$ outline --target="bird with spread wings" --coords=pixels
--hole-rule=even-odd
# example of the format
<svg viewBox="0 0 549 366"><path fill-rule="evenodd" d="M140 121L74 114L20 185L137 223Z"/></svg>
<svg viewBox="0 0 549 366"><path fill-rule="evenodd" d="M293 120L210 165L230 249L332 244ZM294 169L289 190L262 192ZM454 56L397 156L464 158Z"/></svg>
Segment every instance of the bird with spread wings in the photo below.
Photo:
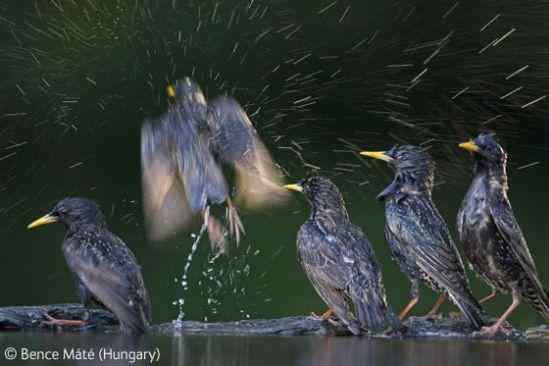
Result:
<svg viewBox="0 0 549 366"><path fill-rule="evenodd" d="M187 77L167 87L168 96L173 100L166 113L154 120L146 119L142 127L141 144L142 178L145 215L150 238L154 240L164 240L187 228L195 215L201 215L213 246L222 251L226 250L225 227L210 212L210 205L225 203L230 236L238 243L245 230L236 207L242 207L256 209L281 202L287 197L281 170L274 162L245 111L236 100L228 96L219 96L208 103L198 83ZM223 164L234 169L235 189L230 188L222 169ZM235 194L233 201L232 190Z"/></svg>

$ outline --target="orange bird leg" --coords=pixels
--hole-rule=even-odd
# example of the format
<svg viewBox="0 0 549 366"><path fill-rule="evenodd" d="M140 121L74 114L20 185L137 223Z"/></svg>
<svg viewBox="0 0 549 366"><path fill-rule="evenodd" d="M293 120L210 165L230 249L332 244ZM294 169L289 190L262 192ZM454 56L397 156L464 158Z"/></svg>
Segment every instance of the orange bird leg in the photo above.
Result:
<svg viewBox="0 0 549 366"><path fill-rule="evenodd" d="M497 294L496 290L493 289L491 293L487 296L483 298L479 301L480 304L484 304L482 303L487 302L493 299L497 296Z"/></svg>
<svg viewBox="0 0 549 366"><path fill-rule="evenodd" d="M481 333L486 335L493 336L500 330L503 330L502 324L512 313L519 305L521 302L520 294L519 296L514 290L512 296L513 300L512 303L504 313L497 321L497 322L490 326L486 326L481 329Z"/></svg>
<svg viewBox="0 0 549 366"><path fill-rule="evenodd" d="M329 308L320 316L319 316L315 313L314 312L312 313L311 314L312 317L318 320L328 320L333 314L333 310Z"/></svg>
<svg viewBox="0 0 549 366"><path fill-rule="evenodd" d="M236 207L230 198L227 198L227 203L226 216L229 223L229 231L231 236L234 237L237 244L239 243L241 236L246 234L244 227L240 218Z"/></svg>
<svg viewBox="0 0 549 366"><path fill-rule="evenodd" d="M399 314L399 318L401 321L405 319L414 306L418 303L419 299L419 296L415 296L417 297L413 297L410 301Z"/></svg>
<svg viewBox="0 0 549 366"><path fill-rule="evenodd" d="M55 318L46 313L45 316L48 320L41 323L48 325L65 326L83 326L87 324L87 322L83 320L77 320L57 319Z"/></svg>
<svg viewBox="0 0 549 366"><path fill-rule="evenodd" d="M432 309L425 315L428 317L437 315L441 306L445 302L447 297L446 293L441 293L443 294L440 294L433 306Z"/></svg>
<svg viewBox="0 0 549 366"><path fill-rule="evenodd" d="M221 253L226 253L227 249L227 245L224 234L224 230L221 224L214 216L210 214L210 210L208 206L202 213L203 219L208 232L208 235L212 249L214 249Z"/></svg>

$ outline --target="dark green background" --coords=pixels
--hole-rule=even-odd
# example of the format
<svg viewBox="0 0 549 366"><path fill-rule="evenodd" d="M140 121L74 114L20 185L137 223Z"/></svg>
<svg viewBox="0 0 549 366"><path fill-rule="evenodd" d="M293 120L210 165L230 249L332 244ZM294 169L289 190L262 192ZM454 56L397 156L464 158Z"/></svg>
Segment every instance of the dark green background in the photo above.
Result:
<svg viewBox="0 0 549 366"><path fill-rule="evenodd" d="M324 307L295 263L295 235L309 211L303 197L294 197L285 207L241 214L248 234L230 256L209 262L209 244L203 239L191 265L187 292L174 279L181 277L192 242L188 233L160 246L145 241L141 203L139 148L140 125L144 118L158 115L166 108L165 83L192 74L210 97L229 92L243 104L275 158L293 181L313 172L310 163L335 180L344 193L353 221L364 229L374 245L392 305L398 310L408 300L408 283L391 259L383 236L383 206L373 198L390 180L390 171L380 164L360 159L353 151L363 148L382 149L404 142L429 144L440 168L434 198L451 227L470 179L470 159L456 144L486 128L495 131L510 153L510 198L545 284L549 284L547 161L547 99L526 108L520 107L547 93L547 5L536 1L518 6L512 1L461 2L449 13L455 1L428 2L340 1L323 11L330 2L304 1L81 1L7 1L0 4L0 214L2 306L38 304L74 301L73 286L60 249L64 231L60 225L27 232L26 224L49 210L62 196L77 195L95 199L106 213L110 227L128 243L140 261L152 298L156 323L176 318L179 310L172 301L185 298L184 312L189 319L229 320L246 317L272 317L321 311ZM524 328L542 320L524 304L511 318L513 324ZM499 315L511 301L504 295L486 307L491 314ZM424 314L435 298L426 288L415 314ZM490 291L471 275L473 291L480 298ZM481 49L514 28L512 35L491 48ZM427 66L428 70L417 85L407 90L412 80ZM507 99L499 98L520 85L524 88ZM509 79L507 75L528 64L527 70ZM484 32L479 30L499 13L499 17ZM441 52L424 65L424 61L439 47ZM519 168L534 161L540 163L527 169Z"/></svg>

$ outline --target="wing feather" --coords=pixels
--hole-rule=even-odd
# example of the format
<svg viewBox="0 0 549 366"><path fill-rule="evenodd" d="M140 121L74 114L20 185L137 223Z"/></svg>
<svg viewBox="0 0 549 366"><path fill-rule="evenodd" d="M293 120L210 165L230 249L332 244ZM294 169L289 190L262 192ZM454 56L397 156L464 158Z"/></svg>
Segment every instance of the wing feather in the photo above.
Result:
<svg viewBox="0 0 549 366"><path fill-rule="evenodd" d="M526 240L516 219L511 206L507 198L501 192L490 203L490 212L493 220L498 230L502 237L507 243L523 269L540 295L544 298L546 302L549 302L549 296L545 291L542 284L539 279L536 266L527 244Z"/></svg>
<svg viewBox="0 0 549 366"><path fill-rule="evenodd" d="M212 132L212 149L217 157L226 163L233 166L235 170L237 191L236 204L250 208L258 208L268 205L275 204L285 201L289 193L283 188L284 180L281 169L274 163L268 150L262 141L246 113L235 99L224 96L213 99L209 105L208 123Z"/></svg>
<svg viewBox="0 0 549 366"><path fill-rule="evenodd" d="M174 153L176 149L173 131L169 127L169 120L167 116L163 116L159 121L146 120L142 126L141 145L142 179L144 212L149 236L152 240L162 240L171 236L179 230L187 226L192 216L183 181L180 176L180 169L177 157Z"/></svg>
<svg viewBox="0 0 549 366"><path fill-rule="evenodd" d="M65 248L65 255L69 266L82 284L98 302L113 312L120 322L123 330L134 331L145 331L151 320L151 304L140 269L135 258L131 252L120 239L112 234L105 233L106 237L101 238L110 244L107 249L100 250L101 242L97 242L98 247L79 245L74 246L70 248L80 248L75 251Z"/></svg>

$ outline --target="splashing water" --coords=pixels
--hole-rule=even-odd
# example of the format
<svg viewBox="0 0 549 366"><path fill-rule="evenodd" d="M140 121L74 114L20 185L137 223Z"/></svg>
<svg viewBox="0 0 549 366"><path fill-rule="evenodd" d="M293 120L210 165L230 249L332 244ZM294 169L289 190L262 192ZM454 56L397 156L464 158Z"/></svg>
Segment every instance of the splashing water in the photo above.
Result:
<svg viewBox="0 0 549 366"><path fill-rule="evenodd" d="M183 288L184 294L187 293L189 288L188 283L188 276L192 261L195 254L198 248L198 245L203 235L207 228L208 224L206 220L202 225L202 226L198 234L199 235L192 233L190 237L194 239L189 255L187 257L183 272L181 279L175 278L175 283L179 282ZM179 313L177 317L174 321L174 324L179 327L181 327L181 323L185 317L185 313L183 309L185 304L185 299L182 297L172 303L175 306L179 306ZM206 211L209 213L209 206ZM209 215L207 213L206 217Z"/></svg>

